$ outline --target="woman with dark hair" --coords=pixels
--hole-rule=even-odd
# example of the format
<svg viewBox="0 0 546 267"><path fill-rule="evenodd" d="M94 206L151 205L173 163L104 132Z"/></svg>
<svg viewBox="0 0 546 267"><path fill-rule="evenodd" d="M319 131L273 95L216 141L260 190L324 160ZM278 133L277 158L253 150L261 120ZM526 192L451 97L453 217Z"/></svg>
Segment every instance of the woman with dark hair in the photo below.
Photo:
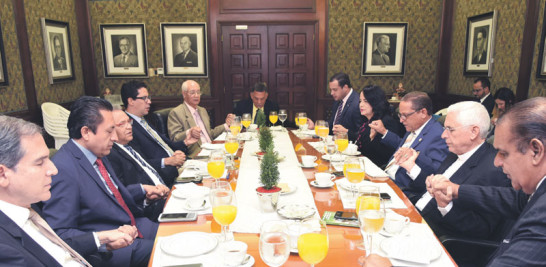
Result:
<svg viewBox="0 0 546 267"><path fill-rule="evenodd" d="M406 131L399 122L393 118L384 92L381 87L374 85L369 85L364 88L360 94L360 111L363 116L365 121L359 130L356 142L358 149L363 155L367 157L378 166L381 167L386 164L395 151L395 148L389 146L382 143L381 142L382 135L372 131L368 124L377 120L381 120L385 126L386 129L402 137Z"/></svg>
<svg viewBox="0 0 546 267"><path fill-rule="evenodd" d="M495 124L497 119L504 113L512 106L515 104L515 96L513 92L509 88L503 87L497 90L494 95L495 107L494 111L493 112L492 124Z"/></svg>

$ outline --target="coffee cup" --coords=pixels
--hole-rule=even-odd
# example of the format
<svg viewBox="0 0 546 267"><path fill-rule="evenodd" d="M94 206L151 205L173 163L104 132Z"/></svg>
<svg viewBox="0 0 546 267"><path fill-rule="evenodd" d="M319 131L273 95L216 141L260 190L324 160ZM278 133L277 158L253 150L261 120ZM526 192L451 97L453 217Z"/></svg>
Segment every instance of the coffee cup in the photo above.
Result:
<svg viewBox="0 0 546 267"><path fill-rule="evenodd" d="M315 180L318 186L326 186L330 184L331 182L335 177L335 175L328 173L322 172L318 172L320 173L315 173Z"/></svg>
<svg viewBox="0 0 546 267"><path fill-rule="evenodd" d="M352 154L350 155L356 154L358 150L358 146L355 144L349 144L345 151L346 154Z"/></svg>
<svg viewBox="0 0 546 267"><path fill-rule="evenodd" d="M223 256L224 264L228 266L238 266L242 265L242 264L245 259L247 253L247 249L248 247L246 243L239 241L231 241L226 243L225 243L224 247Z"/></svg>
<svg viewBox="0 0 546 267"><path fill-rule="evenodd" d="M410 223L410 219L407 217L397 214L388 214L385 223L384 228L387 233L394 235L399 234Z"/></svg>
<svg viewBox="0 0 546 267"><path fill-rule="evenodd" d="M303 166L306 167L310 167L314 166L314 164L317 159L317 157L315 156L308 155L305 155L301 156L301 161Z"/></svg>
<svg viewBox="0 0 546 267"><path fill-rule="evenodd" d="M256 131L256 130L258 126L257 124L250 124L248 128L247 127L247 131L252 132Z"/></svg>
<svg viewBox="0 0 546 267"><path fill-rule="evenodd" d="M192 209L197 209L204 206L205 202L205 195L202 189L189 194L187 200L187 206Z"/></svg>

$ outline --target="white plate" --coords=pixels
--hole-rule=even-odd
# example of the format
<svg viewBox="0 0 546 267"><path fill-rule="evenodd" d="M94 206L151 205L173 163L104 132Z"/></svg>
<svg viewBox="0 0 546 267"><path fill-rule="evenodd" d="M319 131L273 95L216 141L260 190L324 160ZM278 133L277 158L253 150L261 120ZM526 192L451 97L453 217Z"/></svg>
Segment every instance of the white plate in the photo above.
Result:
<svg viewBox="0 0 546 267"><path fill-rule="evenodd" d="M277 213L281 216L288 219L304 219L311 216L315 213L315 209L312 207L308 205L300 204L292 203L294 204L288 204L283 206L278 209L277 208Z"/></svg>
<svg viewBox="0 0 546 267"><path fill-rule="evenodd" d="M333 157L334 161L344 161L346 156L344 155L335 155L335 154L331 156L329 155L322 155L322 159L324 160L331 161L331 157Z"/></svg>
<svg viewBox="0 0 546 267"><path fill-rule="evenodd" d="M200 232L183 232L167 237L163 239L160 246L163 251L168 254L173 256L184 257L190 257L204 254L209 252L213 250L218 244L218 239L213 235L208 233Z"/></svg>
<svg viewBox="0 0 546 267"><path fill-rule="evenodd" d="M357 151L353 153L349 153L345 151L341 153L344 155L352 156L356 156L361 155L361 152L359 151Z"/></svg>
<svg viewBox="0 0 546 267"><path fill-rule="evenodd" d="M246 257L250 257L249 260L244 264L239 266L242 267L250 267L254 265L255 264L255 260L252 255L247 254L245 257L246 259Z"/></svg>
<svg viewBox="0 0 546 267"><path fill-rule="evenodd" d="M176 198L185 199L195 192L198 192L198 190L206 197L209 193L210 192L210 188L203 186L198 186L198 187L191 189L193 191L187 190L176 189L172 191L172 195Z"/></svg>
<svg viewBox="0 0 546 267"><path fill-rule="evenodd" d="M280 183L277 185L282 184L286 185L286 188L280 187L283 189L280 193L281 195L285 195L290 194L296 191L297 190L297 186L295 184L289 183Z"/></svg>
<svg viewBox="0 0 546 267"><path fill-rule="evenodd" d="M333 186L334 184L334 183L332 180L329 184L325 185L320 185L314 180L315 181L311 181L310 184L315 187L320 188L329 188Z"/></svg>
<svg viewBox="0 0 546 267"><path fill-rule="evenodd" d="M305 166L300 163L301 164L299 164L301 168L314 168L318 166L318 163L313 163L313 165L309 166Z"/></svg>
<svg viewBox="0 0 546 267"><path fill-rule="evenodd" d="M424 240L418 237L404 236L397 235L393 237L384 239L380 244L380 248L386 253L387 257L400 260L424 264L428 264L441 256L442 251L440 246L432 240Z"/></svg>
<svg viewBox="0 0 546 267"><path fill-rule="evenodd" d="M204 202L205 204L195 208L189 206L187 201L186 203L185 203L183 208L189 211L200 211L208 208L211 206L208 203L208 202L205 198Z"/></svg>
<svg viewBox="0 0 546 267"><path fill-rule="evenodd" d="M409 235L410 231L409 230L409 225L406 225L401 232L397 234L392 234L388 232L383 228L379 231L379 235L380 234L386 237L401 236L405 236Z"/></svg>

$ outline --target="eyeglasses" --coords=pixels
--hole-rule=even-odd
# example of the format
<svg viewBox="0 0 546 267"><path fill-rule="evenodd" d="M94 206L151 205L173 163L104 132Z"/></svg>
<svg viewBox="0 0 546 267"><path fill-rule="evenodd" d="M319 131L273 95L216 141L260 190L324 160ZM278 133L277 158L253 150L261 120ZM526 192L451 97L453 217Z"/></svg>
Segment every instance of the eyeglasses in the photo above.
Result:
<svg viewBox="0 0 546 267"><path fill-rule="evenodd" d="M187 93L190 95L195 95L200 96L202 93L199 91L188 91Z"/></svg>
<svg viewBox="0 0 546 267"><path fill-rule="evenodd" d="M127 121L123 121L117 124L114 125L117 127L121 127L119 128L127 127L129 125L133 125L133 119L129 118Z"/></svg>
<svg viewBox="0 0 546 267"><path fill-rule="evenodd" d="M135 97L133 98L136 99L140 99L144 101L150 100L151 102L151 96L147 95L149 96Z"/></svg>
<svg viewBox="0 0 546 267"><path fill-rule="evenodd" d="M418 111L416 111L406 114L404 114L398 113L398 117L403 120L405 120L410 116L417 112Z"/></svg>
<svg viewBox="0 0 546 267"><path fill-rule="evenodd" d="M467 127L465 126L454 127L446 126L442 128L445 130L443 131L447 131L450 134L456 130L460 128Z"/></svg>

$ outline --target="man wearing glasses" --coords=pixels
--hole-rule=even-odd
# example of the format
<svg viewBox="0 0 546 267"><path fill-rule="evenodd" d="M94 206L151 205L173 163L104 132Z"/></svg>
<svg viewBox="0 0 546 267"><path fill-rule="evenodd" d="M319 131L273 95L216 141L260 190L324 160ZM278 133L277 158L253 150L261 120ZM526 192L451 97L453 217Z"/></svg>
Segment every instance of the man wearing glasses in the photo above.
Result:
<svg viewBox="0 0 546 267"><path fill-rule="evenodd" d="M387 130L380 119L368 125L375 131L383 135L382 142L398 149L391 158L385 170L411 201L415 203L422 195L426 191L424 178L412 178L404 168L399 168L401 164L417 154L415 161L417 165L421 167L422 173L428 175L436 172L441 163L445 158L448 153L446 144L441 137L443 130L442 126L432 118L432 104L431 100L426 93L416 91L406 94L402 99L399 106L399 115L400 121L405 127L407 132L403 138Z"/></svg>
<svg viewBox="0 0 546 267"><path fill-rule="evenodd" d="M186 140L179 142L173 142L164 135L153 128L143 117L149 113L151 102L151 98L149 94L145 83L137 81L131 81L122 85L121 92L122 100L126 108L126 112L133 120L133 140L129 143L133 148L137 148L142 154L147 162L155 169L159 172L165 183L170 188L173 184L175 179L178 175L178 167L181 167L186 160L187 146L192 145Z"/></svg>
<svg viewBox="0 0 546 267"><path fill-rule="evenodd" d="M473 88L472 92L475 98L483 105L484 105L488 112L491 118L494 107L495 103L493 97L490 93L490 82L488 78L482 77L483 78L479 78L474 81Z"/></svg>
<svg viewBox="0 0 546 267"><path fill-rule="evenodd" d="M181 89L184 102L176 107L169 113L168 120L168 131L172 141L177 141L184 140L190 137L198 141L189 147L189 153L190 157L197 155L201 149L201 145L205 143L209 143L225 131L229 130L228 126L232 121L235 116L234 114L228 114L224 124L217 126L211 130L210 118L205 108L199 106L201 93L199 84L192 80L187 80L182 84Z"/></svg>

